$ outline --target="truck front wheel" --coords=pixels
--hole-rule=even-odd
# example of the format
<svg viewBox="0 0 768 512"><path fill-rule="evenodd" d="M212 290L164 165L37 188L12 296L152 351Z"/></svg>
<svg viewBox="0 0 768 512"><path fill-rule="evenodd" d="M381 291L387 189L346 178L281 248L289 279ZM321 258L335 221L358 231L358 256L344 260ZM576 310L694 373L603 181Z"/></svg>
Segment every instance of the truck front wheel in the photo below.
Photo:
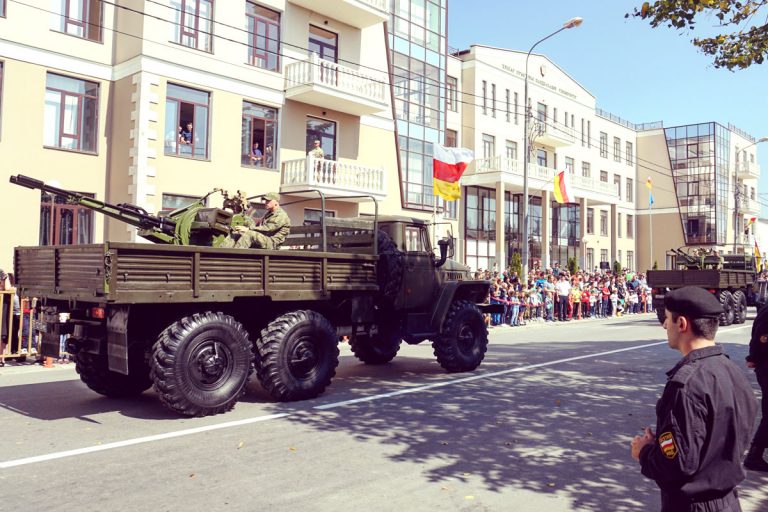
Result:
<svg viewBox="0 0 768 512"><path fill-rule="evenodd" d="M102 395L112 398L127 398L139 395L151 387L152 382L149 376L149 368L143 353L135 354L131 351L129 357L129 374L127 375L109 370L106 356L92 354L82 351L75 353L75 368L82 382L92 390Z"/></svg>
<svg viewBox="0 0 768 512"><path fill-rule="evenodd" d="M188 416L203 416L217 414L230 410L244 392L252 369L253 349L246 330L233 317L219 313L208 312L185 317L171 325L162 332L155 344L151 360L151 376L162 403L172 410Z"/></svg>
<svg viewBox="0 0 768 512"><path fill-rule="evenodd" d="M433 350L439 364L449 372L458 372L471 371L478 367L484 358L488 343L488 334L483 317L478 307L473 303L467 300L460 300L453 303L448 312L441 332L438 339L433 342Z"/></svg>
<svg viewBox="0 0 768 512"><path fill-rule="evenodd" d="M734 317L733 324L741 324L745 323L747 314L747 299L745 294L742 290L738 290L733 293L734 309Z"/></svg>
<svg viewBox="0 0 768 512"><path fill-rule="evenodd" d="M293 401L313 398L321 394L330 383L335 374L335 370L339 361L339 351L335 329L322 314L310 310L299 310L281 315L262 330L257 345L257 375L262 385L273 398L279 401Z"/></svg>
<svg viewBox="0 0 768 512"><path fill-rule="evenodd" d="M730 291L724 290L719 293L718 298L723 307L724 311L720 316L719 321L719 326L728 326L734 323L734 298Z"/></svg>

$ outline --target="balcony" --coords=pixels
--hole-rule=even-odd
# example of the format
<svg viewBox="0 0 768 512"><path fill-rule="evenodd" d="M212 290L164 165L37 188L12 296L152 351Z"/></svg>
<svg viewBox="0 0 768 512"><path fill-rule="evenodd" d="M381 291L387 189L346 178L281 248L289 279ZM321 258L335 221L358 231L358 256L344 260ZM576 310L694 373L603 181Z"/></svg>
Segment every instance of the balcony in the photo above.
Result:
<svg viewBox="0 0 768 512"><path fill-rule="evenodd" d="M761 207L757 200L742 195L740 198L740 208L742 212L750 214L759 214Z"/></svg>
<svg viewBox="0 0 768 512"><path fill-rule="evenodd" d="M292 194L298 191L300 196L317 197L315 193L300 193L308 189L317 189L329 196L348 196L369 195L378 200L386 198L384 174L384 168L365 167L354 162L344 162L309 157L283 162L282 167L280 192L286 194ZM350 199L356 201L362 201L366 199Z"/></svg>
<svg viewBox="0 0 768 512"><path fill-rule="evenodd" d="M751 162L740 161L736 163L736 174L738 179L759 179L760 175L760 168L759 164Z"/></svg>
<svg viewBox="0 0 768 512"><path fill-rule="evenodd" d="M358 71L320 58L314 53L306 60L287 64L285 82L286 98L333 110L339 111L357 116L367 115L389 109L386 82L383 76Z"/></svg>
<svg viewBox="0 0 768 512"><path fill-rule="evenodd" d="M534 138L535 143L556 148L575 144L576 140L576 135L575 128L562 126L552 126L541 120L536 123L536 130Z"/></svg>
<svg viewBox="0 0 768 512"><path fill-rule="evenodd" d="M388 8L389 0L288 0L292 3L314 12L360 29L388 21Z"/></svg>

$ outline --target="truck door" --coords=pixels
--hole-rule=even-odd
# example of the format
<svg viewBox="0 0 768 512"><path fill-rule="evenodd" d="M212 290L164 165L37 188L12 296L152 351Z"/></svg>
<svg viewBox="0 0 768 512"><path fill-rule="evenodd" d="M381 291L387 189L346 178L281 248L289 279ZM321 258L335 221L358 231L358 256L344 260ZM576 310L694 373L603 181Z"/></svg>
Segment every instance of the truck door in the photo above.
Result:
<svg viewBox="0 0 768 512"><path fill-rule="evenodd" d="M437 273L434 267L434 260L426 226L406 225L404 236L405 243L403 301L402 306L407 309L424 307L429 304L435 296L434 291L437 284Z"/></svg>

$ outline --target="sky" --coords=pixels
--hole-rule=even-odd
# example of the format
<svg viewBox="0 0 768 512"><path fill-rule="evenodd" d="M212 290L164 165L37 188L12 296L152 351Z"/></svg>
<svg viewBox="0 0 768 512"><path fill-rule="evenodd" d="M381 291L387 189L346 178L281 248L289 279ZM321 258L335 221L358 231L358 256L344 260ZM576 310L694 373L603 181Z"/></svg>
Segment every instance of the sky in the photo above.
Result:
<svg viewBox="0 0 768 512"><path fill-rule="evenodd" d="M535 42L560 28L565 21L577 15L585 20L581 26L564 31L538 45L534 52L545 55L595 96L597 106L634 123L664 121L664 127L714 121L725 125L731 123L757 138L768 135L768 63L733 72L714 68L711 57L703 54L691 43L691 39L719 33L715 18L701 19L693 31L679 31L663 26L652 28L648 22L634 18L625 19L625 14L642 5L642 0L550 0L545 3L522 0L448 0L448 45L458 49L465 49L475 43L527 52ZM767 194L759 198L761 203L768 204L768 141L759 145L757 152L761 167L759 192ZM768 209L763 205L761 218L768 218ZM643 170L639 169L638 181L643 182Z"/></svg>

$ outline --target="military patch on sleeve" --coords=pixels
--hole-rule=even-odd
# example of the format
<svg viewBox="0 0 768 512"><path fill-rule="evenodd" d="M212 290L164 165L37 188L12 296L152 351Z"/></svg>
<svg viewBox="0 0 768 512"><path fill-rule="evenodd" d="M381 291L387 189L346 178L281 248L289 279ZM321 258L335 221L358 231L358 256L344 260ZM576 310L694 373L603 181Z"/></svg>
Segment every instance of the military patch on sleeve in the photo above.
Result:
<svg viewBox="0 0 768 512"><path fill-rule="evenodd" d="M659 436L658 441L661 449L665 456L669 459L674 459L678 452L676 444L672 432L665 432Z"/></svg>
<svg viewBox="0 0 768 512"><path fill-rule="evenodd" d="M763 335L759 337L760 344L761 343L767 343L768 341L768 335Z"/></svg>

